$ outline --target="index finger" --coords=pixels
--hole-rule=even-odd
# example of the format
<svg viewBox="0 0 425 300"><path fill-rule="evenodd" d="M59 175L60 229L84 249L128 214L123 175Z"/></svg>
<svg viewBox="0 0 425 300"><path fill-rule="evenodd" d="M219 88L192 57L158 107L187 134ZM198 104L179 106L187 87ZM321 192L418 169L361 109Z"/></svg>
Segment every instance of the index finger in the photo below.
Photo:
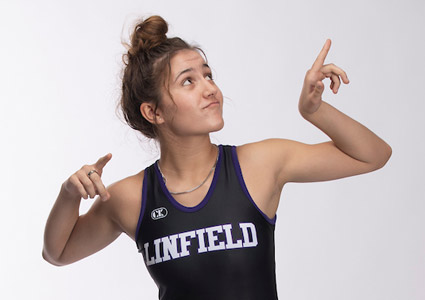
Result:
<svg viewBox="0 0 425 300"><path fill-rule="evenodd" d="M112 155L113 154L109 153L104 156L98 159L94 166L95 166L96 170L101 171L104 167L109 161L112 157Z"/></svg>
<svg viewBox="0 0 425 300"><path fill-rule="evenodd" d="M329 39L327 39L322 49L312 66L312 70L319 70L323 65L326 57L329 51L331 44L331 40Z"/></svg>

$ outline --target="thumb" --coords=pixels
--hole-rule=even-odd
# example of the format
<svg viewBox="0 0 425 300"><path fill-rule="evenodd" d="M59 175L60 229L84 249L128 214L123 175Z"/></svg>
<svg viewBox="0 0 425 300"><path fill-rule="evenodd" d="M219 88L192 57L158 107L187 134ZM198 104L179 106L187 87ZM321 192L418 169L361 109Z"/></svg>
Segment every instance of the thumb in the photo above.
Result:
<svg viewBox="0 0 425 300"><path fill-rule="evenodd" d="M313 92L315 97L320 97L323 92L324 86L323 82L319 81L315 84L314 92Z"/></svg>
<svg viewBox="0 0 425 300"><path fill-rule="evenodd" d="M109 153L104 156L98 159L94 166L95 166L96 170L101 171L104 167L110 160L112 158L112 154L110 153Z"/></svg>

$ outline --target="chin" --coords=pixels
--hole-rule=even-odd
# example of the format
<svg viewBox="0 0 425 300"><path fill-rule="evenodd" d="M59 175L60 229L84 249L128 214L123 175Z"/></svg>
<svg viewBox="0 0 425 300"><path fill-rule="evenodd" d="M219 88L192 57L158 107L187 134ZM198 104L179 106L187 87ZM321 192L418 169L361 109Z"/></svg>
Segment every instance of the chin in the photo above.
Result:
<svg viewBox="0 0 425 300"><path fill-rule="evenodd" d="M213 127L211 131L212 132L216 132L221 130L224 126L224 121L223 119L214 126Z"/></svg>

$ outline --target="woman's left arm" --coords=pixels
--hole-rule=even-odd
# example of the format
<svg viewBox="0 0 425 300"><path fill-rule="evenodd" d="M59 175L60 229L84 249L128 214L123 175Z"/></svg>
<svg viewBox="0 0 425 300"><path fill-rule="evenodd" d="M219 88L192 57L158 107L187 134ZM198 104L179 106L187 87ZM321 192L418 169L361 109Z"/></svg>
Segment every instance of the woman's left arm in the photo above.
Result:
<svg viewBox="0 0 425 300"><path fill-rule="evenodd" d="M348 85L349 81L344 71L333 64L324 65L324 61L329 50L331 43L328 39L312 67L306 74L299 102L299 110L302 116L329 136L332 141L310 145L290 140L280 139L271 139L244 145L238 147L237 151L243 175L248 188L258 207L271 218L275 215L278 205L282 188L288 182L313 182L337 179L369 172L380 168L385 165L391 155L391 147L366 127L346 115L322 100L322 95L324 88L322 80L326 78L331 78L331 90L336 94L342 82Z"/></svg>
<svg viewBox="0 0 425 300"><path fill-rule="evenodd" d="M311 146L293 145L294 149L289 149L289 153L292 157L285 169L285 173L293 178L285 178L289 181L311 181L333 179L369 172L380 168L385 165L391 155L391 147L366 127L346 115L322 100L322 95L324 88L323 79L327 78L331 79L330 89L336 94L342 82L348 85L349 81L345 72L333 64L323 65L330 48L332 42L328 39L313 65L306 75L299 101L299 111L304 118L322 131L331 138L331 142ZM314 166L315 162L308 162L309 158L322 160L323 165L317 165L321 169L311 170L317 172L302 175L299 162L304 160Z"/></svg>
<svg viewBox="0 0 425 300"><path fill-rule="evenodd" d="M322 95L324 88L323 79L330 78L331 82L330 88L336 94L342 82L348 85L349 81L345 72L333 64L323 65L332 41L327 40L311 69L307 71L299 101L299 110L302 116L329 136L331 141L319 144L309 145L294 141L279 139L268 140L256 143L241 146L238 151L241 156L252 158L245 159L247 168L258 171L261 164L263 174L259 178L275 178L277 186L281 188L287 182L309 182L331 180L369 172L381 168L389 159L392 151L389 145L367 128L322 100Z"/></svg>

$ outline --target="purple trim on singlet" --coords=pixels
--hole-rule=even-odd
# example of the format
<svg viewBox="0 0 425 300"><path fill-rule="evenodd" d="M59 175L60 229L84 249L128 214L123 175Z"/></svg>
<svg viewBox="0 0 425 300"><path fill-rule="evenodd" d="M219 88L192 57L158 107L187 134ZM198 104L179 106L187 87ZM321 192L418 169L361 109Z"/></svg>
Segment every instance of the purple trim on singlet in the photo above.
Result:
<svg viewBox="0 0 425 300"><path fill-rule="evenodd" d="M170 202L178 209L184 212L194 212L198 211L206 205L214 190L217 182L218 176L220 170L223 153L222 145L219 145L218 148L219 149L218 160L214 172L214 176L212 182L208 191L206 195L202 201L197 205L193 207L188 207L181 204L177 201L174 198L169 192L165 185L165 184L158 167L158 161L155 162L154 167L155 170L162 189L165 194Z"/></svg>
<svg viewBox="0 0 425 300"><path fill-rule="evenodd" d="M142 194L141 205L140 213L136 229L136 233L135 238L137 241L140 228L144 213L146 205L147 199L147 176L148 178L147 173L145 168L144 175L142 190Z"/></svg>
<svg viewBox="0 0 425 300"><path fill-rule="evenodd" d="M269 223L274 225L276 223L277 215L275 215L273 219L269 218L266 214L261 211L252 198L247 188L244 180L243 177L236 151L236 146L232 146L232 158L235 170L241 186L246 195L255 207L261 214Z"/></svg>

